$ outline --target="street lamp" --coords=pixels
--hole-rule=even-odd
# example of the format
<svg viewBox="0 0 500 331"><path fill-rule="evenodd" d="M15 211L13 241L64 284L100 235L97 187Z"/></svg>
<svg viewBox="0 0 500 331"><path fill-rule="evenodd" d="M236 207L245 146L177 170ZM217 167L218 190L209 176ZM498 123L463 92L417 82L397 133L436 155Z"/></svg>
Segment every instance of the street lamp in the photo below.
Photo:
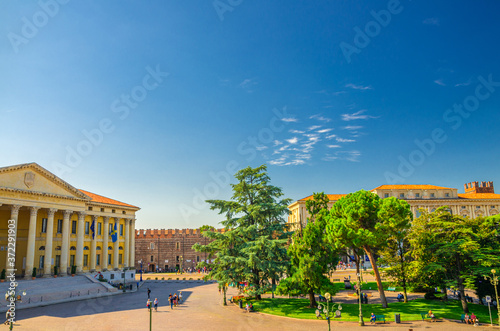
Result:
<svg viewBox="0 0 500 331"><path fill-rule="evenodd" d="M142 280L143 266L143 262L141 258L140 263L141 268L140 271L140 282L144 281Z"/></svg>
<svg viewBox="0 0 500 331"><path fill-rule="evenodd" d="M181 254L180 259L180 272L182 275L183 265L183 257Z"/></svg>
<svg viewBox="0 0 500 331"><path fill-rule="evenodd" d="M359 273L357 273L357 285L358 293L359 311L359 324L360 326L364 326L363 316L362 314L362 310L361 285L361 274Z"/></svg>
<svg viewBox="0 0 500 331"><path fill-rule="evenodd" d="M499 278L496 274L496 270L494 269L491 270L492 276L490 276L484 275L484 279L487 280L489 280L492 285L493 285L495 289L495 293L497 305L498 315L498 322L500 327L500 302L499 302L497 286L499 283Z"/></svg>
<svg viewBox="0 0 500 331"><path fill-rule="evenodd" d="M328 323L329 331L331 330L330 325L330 320L331 322L330 315L330 308L329 303L331 298L331 294L327 292L324 296L326 300L326 308L324 305L320 304L318 305L318 309L316 310L316 314L318 317L321 313L321 309L323 313L324 313ZM338 317L340 317L340 310L342 310L342 308L341 304L339 304L336 313L339 313ZM332 312L334 308L332 304Z"/></svg>

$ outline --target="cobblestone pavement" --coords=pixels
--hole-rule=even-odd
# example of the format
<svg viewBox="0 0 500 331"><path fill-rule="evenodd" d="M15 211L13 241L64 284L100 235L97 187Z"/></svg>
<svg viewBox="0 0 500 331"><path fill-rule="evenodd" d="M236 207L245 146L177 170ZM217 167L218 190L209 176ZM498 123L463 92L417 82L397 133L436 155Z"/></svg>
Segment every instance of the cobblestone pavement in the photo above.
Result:
<svg viewBox="0 0 500 331"><path fill-rule="evenodd" d="M160 303L158 311L152 313L154 330L234 330L326 330L327 326L326 321L310 320L300 320L257 313L246 313L231 303L228 307L221 306L221 297L218 292L216 284L209 284L189 282L147 282L138 292L114 296L23 310L18 311L15 329L28 330L149 330L149 314L146 308L147 294L147 288L151 288L151 299L158 298ZM393 330L423 329L448 330L456 331L470 329L474 327L451 321L429 322L418 322L397 324L393 322L386 324L368 325L363 328L352 322L342 322L334 321L331 329L360 330L386 328ZM167 305L168 293L178 293L182 290L184 303L172 310ZM475 327L476 330L494 330L490 327ZM235 290L231 289L227 297L236 294Z"/></svg>

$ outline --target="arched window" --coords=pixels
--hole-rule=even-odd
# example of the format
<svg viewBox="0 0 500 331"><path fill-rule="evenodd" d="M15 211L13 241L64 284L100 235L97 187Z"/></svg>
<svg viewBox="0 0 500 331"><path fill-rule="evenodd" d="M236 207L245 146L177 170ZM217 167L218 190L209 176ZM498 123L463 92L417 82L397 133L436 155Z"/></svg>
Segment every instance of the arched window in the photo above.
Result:
<svg viewBox="0 0 500 331"><path fill-rule="evenodd" d="M71 246L70 249L71 250L76 250L76 247L75 246Z"/></svg>
<svg viewBox="0 0 500 331"><path fill-rule="evenodd" d="M61 246L57 246L55 249L56 251L60 251L61 250Z"/></svg>
<svg viewBox="0 0 500 331"><path fill-rule="evenodd" d="M86 246L82 249L85 250L89 250L89 248L90 247Z"/></svg>
<svg viewBox="0 0 500 331"><path fill-rule="evenodd" d="M101 248L102 247L98 246L97 245L96 250L101 250Z"/></svg>
<svg viewBox="0 0 500 331"><path fill-rule="evenodd" d="M119 250L123 250L123 247L121 246L120 245Z"/></svg>
<svg viewBox="0 0 500 331"><path fill-rule="evenodd" d="M108 250L112 250L112 247L110 246L109 245Z"/></svg>
<svg viewBox="0 0 500 331"><path fill-rule="evenodd" d="M41 246L39 249L40 251L44 251L45 250L45 246Z"/></svg>

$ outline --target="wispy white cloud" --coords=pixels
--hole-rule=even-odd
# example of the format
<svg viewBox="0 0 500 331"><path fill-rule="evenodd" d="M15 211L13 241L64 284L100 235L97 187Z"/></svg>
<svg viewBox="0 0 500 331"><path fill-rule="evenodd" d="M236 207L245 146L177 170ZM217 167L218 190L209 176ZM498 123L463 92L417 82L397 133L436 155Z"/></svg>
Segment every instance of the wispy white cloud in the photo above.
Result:
<svg viewBox="0 0 500 331"><path fill-rule="evenodd" d="M342 114L341 116L342 120L346 121L357 120L364 120L373 118L377 118L375 117L370 115L364 114L366 111L367 110L361 110L352 114Z"/></svg>
<svg viewBox="0 0 500 331"><path fill-rule="evenodd" d="M282 145L284 143L278 140L274 140L273 142L274 146Z"/></svg>
<svg viewBox="0 0 500 331"><path fill-rule="evenodd" d="M248 92L248 93L252 93L253 91L253 87L258 84L257 83L254 79L244 79L238 86Z"/></svg>
<svg viewBox="0 0 500 331"><path fill-rule="evenodd" d="M443 81L442 79L438 79L434 80L434 83L441 86L446 86L446 85Z"/></svg>
<svg viewBox="0 0 500 331"><path fill-rule="evenodd" d="M459 83L455 84L455 87L467 86L471 84L471 79L469 79L469 80L463 83Z"/></svg>
<svg viewBox="0 0 500 331"><path fill-rule="evenodd" d="M292 129L288 131L291 133L297 134L301 134L305 133L305 131Z"/></svg>
<svg viewBox="0 0 500 331"><path fill-rule="evenodd" d="M338 142L346 143L355 142L355 140L351 139L337 137L336 140Z"/></svg>
<svg viewBox="0 0 500 331"><path fill-rule="evenodd" d="M428 18L423 21L422 23L426 25L432 25L439 26L439 19L435 17L431 17L433 18Z"/></svg>
<svg viewBox="0 0 500 331"><path fill-rule="evenodd" d="M337 96L338 95L348 93L345 91L339 91L332 93Z"/></svg>
<svg viewBox="0 0 500 331"><path fill-rule="evenodd" d="M298 122L298 119L290 117L286 118L282 118L281 121L289 123L292 122Z"/></svg>
<svg viewBox="0 0 500 331"><path fill-rule="evenodd" d="M268 148L267 146L258 146L257 145L256 150L260 151L264 150Z"/></svg>
<svg viewBox="0 0 500 331"><path fill-rule="evenodd" d="M315 125L311 126L307 129L310 131L312 131L318 129L322 127L321 125Z"/></svg>
<svg viewBox="0 0 500 331"><path fill-rule="evenodd" d="M343 129L348 130L358 130L363 128L363 126L346 126L344 127L343 128Z"/></svg>
<svg viewBox="0 0 500 331"><path fill-rule="evenodd" d="M341 148L341 145L326 145L327 148Z"/></svg>
<svg viewBox="0 0 500 331"><path fill-rule="evenodd" d="M316 132L321 133L327 133L333 130L332 128L326 128L324 129L319 130Z"/></svg>
<svg viewBox="0 0 500 331"><path fill-rule="evenodd" d="M296 137L294 137L290 139L286 139L286 141L290 144L297 144L298 140L298 138Z"/></svg>
<svg viewBox="0 0 500 331"><path fill-rule="evenodd" d="M317 115L313 115L308 118L313 119L314 119L325 122L329 122L332 120L329 118L324 117L319 114L315 114Z"/></svg>
<svg viewBox="0 0 500 331"><path fill-rule="evenodd" d="M370 86L356 85L357 84L348 83L350 84L346 84L345 87L346 87L358 90L369 90L374 89Z"/></svg>
<svg viewBox="0 0 500 331"><path fill-rule="evenodd" d="M332 139L336 137L336 134L330 134L332 135L328 135L324 138L328 139Z"/></svg>

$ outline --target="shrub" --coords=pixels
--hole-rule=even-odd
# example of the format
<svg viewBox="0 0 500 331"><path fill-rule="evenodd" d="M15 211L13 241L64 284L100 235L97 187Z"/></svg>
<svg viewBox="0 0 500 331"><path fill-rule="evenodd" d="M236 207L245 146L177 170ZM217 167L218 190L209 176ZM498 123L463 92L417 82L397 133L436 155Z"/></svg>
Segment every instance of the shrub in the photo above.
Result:
<svg viewBox="0 0 500 331"><path fill-rule="evenodd" d="M158 280L158 277L155 277L155 280Z"/></svg>
<svg viewBox="0 0 500 331"><path fill-rule="evenodd" d="M170 278L169 276L168 280L172 280L171 276Z"/></svg>
<svg viewBox="0 0 500 331"><path fill-rule="evenodd" d="M162 280L165 280L165 277L162 277Z"/></svg>
<svg viewBox="0 0 500 331"><path fill-rule="evenodd" d="M179 280L179 277L177 277L176 280Z"/></svg>
<svg viewBox="0 0 500 331"><path fill-rule="evenodd" d="M186 280L186 277L184 277L183 280Z"/></svg>

